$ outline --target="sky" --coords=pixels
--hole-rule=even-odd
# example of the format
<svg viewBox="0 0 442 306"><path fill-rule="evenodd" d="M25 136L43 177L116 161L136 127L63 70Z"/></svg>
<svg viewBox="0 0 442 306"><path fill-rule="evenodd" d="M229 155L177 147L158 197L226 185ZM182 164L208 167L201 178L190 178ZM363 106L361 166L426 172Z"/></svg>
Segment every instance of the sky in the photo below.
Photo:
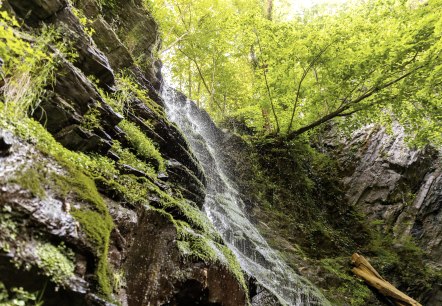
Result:
<svg viewBox="0 0 442 306"><path fill-rule="evenodd" d="M308 8L313 6L317 4L321 4L326 2L331 3L342 3L346 1L344 0L286 0L292 7L293 9L297 9Z"/></svg>
<svg viewBox="0 0 442 306"><path fill-rule="evenodd" d="M275 0L275 4L277 8L284 7L289 7L290 12L287 12L288 16L287 17L289 20L294 15L298 15L302 13L303 9L307 9L312 7L317 4L331 3L332 4L341 4L347 1L348 0Z"/></svg>

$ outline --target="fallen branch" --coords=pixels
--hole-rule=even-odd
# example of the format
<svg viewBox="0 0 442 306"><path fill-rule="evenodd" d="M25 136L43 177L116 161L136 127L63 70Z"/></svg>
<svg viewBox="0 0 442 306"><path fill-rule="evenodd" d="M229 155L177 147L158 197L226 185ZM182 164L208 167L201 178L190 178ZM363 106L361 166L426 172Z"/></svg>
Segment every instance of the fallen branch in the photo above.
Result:
<svg viewBox="0 0 442 306"><path fill-rule="evenodd" d="M354 253L351 258L352 264L354 267L352 270L353 273L364 280L368 285L376 289L382 295L393 300L394 304L398 306L422 306L421 304L405 294L396 288L391 284L384 279L380 275L371 265L364 257L356 253Z"/></svg>

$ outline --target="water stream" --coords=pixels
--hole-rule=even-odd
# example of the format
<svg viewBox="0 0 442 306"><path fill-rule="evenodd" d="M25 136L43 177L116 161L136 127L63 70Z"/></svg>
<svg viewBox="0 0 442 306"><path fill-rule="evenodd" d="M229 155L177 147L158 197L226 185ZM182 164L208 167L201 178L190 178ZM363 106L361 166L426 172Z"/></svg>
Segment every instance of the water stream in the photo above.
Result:
<svg viewBox="0 0 442 306"><path fill-rule="evenodd" d="M330 305L318 290L308 281L293 271L268 244L248 218L244 203L241 199L235 184L228 176L229 170L223 162L219 153L223 150L220 140L222 133L218 130L205 112L198 109L194 103L190 101L170 87L163 85L162 94L169 118L178 125L183 132L194 153L202 165L206 175L207 183L207 193L204 206L205 212L227 244L237 257L244 271L255 278L259 284L268 290L279 299L280 303L284 305Z"/></svg>

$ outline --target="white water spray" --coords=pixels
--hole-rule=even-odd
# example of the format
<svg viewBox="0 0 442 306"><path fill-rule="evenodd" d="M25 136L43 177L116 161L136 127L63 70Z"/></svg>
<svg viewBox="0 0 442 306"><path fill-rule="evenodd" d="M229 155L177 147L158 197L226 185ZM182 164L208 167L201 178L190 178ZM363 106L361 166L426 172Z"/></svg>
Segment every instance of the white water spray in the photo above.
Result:
<svg viewBox="0 0 442 306"><path fill-rule="evenodd" d="M193 102L188 101L185 97L166 85L163 85L162 96L165 102L169 118L178 125L184 134L194 153L203 166L207 181L207 193L204 205L204 209L208 217L219 232L229 247L237 257L243 270L248 274L254 277L260 285L268 290L278 298L281 304L297 306L306 305L331 305L310 282L293 271L268 244L248 218L245 209L245 205L241 199L235 185L227 176L229 169L223 164L219 153L221 149L219 140L220 132L214 125L204 111L199 110Z"/></svg>

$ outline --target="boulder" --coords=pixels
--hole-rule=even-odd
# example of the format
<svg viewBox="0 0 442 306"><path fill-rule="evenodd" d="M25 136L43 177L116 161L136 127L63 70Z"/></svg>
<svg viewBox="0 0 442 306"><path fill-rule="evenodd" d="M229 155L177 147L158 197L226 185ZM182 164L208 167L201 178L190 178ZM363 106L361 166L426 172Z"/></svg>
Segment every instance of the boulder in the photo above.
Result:
<svg viewBox="0 0 442 306"><path fill-rule="evenodd" d="M177 231L171 220L164 215L154 210L145 210L141 215L135 234L133 242L128 254L128 260L125 267L129 281L127 290L129 306L166 305L216 305L235 306L247 304L247 297L234 276L223 265L214 263L210 264L199 261L187 260L181 256L177 244ZM145 244L146 240L154 247L146 248Z"/></svg>

